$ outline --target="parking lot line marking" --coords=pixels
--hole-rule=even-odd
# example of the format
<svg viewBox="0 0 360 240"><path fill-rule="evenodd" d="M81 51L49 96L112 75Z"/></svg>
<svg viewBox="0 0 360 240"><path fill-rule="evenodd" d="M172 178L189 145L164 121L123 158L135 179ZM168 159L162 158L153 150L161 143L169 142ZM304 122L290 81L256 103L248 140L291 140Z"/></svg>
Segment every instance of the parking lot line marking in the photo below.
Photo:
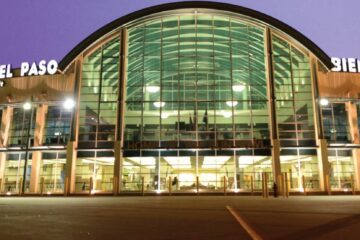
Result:
<svg viewBox="0 0 360 240"><path fill-rule="evenodd" d="M263 238L247 223L237 212L234 208L230 206L226 206L227 209L233 216L241 226L242 227L243 227L245 231L249 234L252 239L257 240L263 240Z"/></svg>

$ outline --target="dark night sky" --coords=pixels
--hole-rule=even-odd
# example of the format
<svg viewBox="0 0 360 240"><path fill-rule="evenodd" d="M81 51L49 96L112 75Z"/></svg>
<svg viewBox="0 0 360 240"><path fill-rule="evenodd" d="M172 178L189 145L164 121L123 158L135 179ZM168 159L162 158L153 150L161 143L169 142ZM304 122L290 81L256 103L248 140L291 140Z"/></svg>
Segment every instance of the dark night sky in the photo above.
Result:
<svg viewBox="0 0 360 240"><path fill-rule="evenodd" d="M12 63L14 67L18 67L22 61L38 61L42 59L55 59L59 61L78 43L93 32L107 23L129 13L146 7L176 1L162 0L61 0L56 1L44 0L2 0L1 6L0 23L1 32L0 36L0 64ZM347 57L360 57L360 19L358 13L360 6L360 0L227 0L222 1L250 8L265 13L286 23L298 30L317 44L330 56Z"/></svg>

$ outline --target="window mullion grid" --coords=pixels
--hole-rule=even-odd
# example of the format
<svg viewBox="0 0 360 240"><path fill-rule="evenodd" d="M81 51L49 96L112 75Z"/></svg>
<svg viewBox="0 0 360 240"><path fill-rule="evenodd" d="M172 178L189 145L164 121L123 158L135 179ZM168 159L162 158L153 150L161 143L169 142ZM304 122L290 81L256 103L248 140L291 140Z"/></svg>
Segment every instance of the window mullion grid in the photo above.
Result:
<svg viewBox="0 0 360 240"><path fill-rule="evenodd" d="M292 102L293 109L293 113L295 128L295 135L296 145L299 146L299 138L298 125L296 109L296 105L297 99L295 98L294 89L294 79L292 57L293 57L292 50L293 47L289 44L290 66L290 71L291 87L291 91L292 97L290 98Z"/></svg>
<svg viewBox="0 0 360 240"><path fill-rule="evenodd" d="M97 115L95 131L95 148L98 148L99 127L100 117L100 106L102 89L103 71L103 56L104 46L101 46L101 53L100 66L99 83L98 101L97 111L98 109Z"/></svg>

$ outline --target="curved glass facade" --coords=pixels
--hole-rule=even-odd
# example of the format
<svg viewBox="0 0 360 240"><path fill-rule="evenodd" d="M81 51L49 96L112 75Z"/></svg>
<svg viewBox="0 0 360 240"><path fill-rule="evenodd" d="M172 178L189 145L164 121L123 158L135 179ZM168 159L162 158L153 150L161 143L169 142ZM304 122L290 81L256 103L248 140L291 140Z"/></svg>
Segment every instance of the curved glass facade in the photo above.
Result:
<svg viewBox="0 0 360 240"><path fill-rule="evenodd" d="M172 15L146 20L127 28L125 39L125 50L121 50L119 38L112 39L84 59L80 98L79 135L79 150L94 147L98 149L112 148L116 125L117 93L124 94L123 110L119 116L123 135L121 143L121 191L172 191L223 191L224 187L235 191L260 189L264 173L268 173L269 188L273 179L273 153L270 128L275 123L281 146L288 147L309 147L305 152L307 158L300 157L299 150L281 151L281 170L290 172L291 188L301 189L304 174L308 181L315 182L311 188L319 189L319 176L316 152L314 118L312 103L312 86L309 57L280 36L273 34L267 35L267 28L263 25L239 18L218 14L192 14ZM95 159L84 158L80 152L77 162L77 190L82 191L81 186L90 185L89 176L102 183L93 166L102 162L97 153L91 155ZM272 121L269 97L272 82L275 96L274 106L277 122ZM119 92L119 78L121 71L125 71L123 87ZM123 69L119 69L120 54L125 57L126 63ZM272 59L267 53L269 40L272 44ZM269 81L269 71L273 71L273 81Z"/></svg>

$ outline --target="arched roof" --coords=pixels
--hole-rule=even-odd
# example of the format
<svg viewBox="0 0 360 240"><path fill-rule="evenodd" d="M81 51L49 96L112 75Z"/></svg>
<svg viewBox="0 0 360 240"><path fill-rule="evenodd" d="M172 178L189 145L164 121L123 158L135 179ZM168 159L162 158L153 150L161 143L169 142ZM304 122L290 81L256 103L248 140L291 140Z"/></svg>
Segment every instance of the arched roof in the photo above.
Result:
<svg viewBox="0 0 360 240"><path fill-rule="evenodd" d="M215 2L199 1L189 1L187 2L176 2L158 5L143 9L129 14L119 18L109 23L96 31L89 36L72 49L59 63L59 68L62 70L66 69L71 62L80 54L98 39L119 27L127 23L143 17L165 11L182 9L193 8L203 8L227 11L240 14L259 20L272 26L282 31L295 39L303 45L309 50L330 70L333 66L331 59L322 49L301 33L285 23L263 13L243 7L231 4Z"/></svg>

